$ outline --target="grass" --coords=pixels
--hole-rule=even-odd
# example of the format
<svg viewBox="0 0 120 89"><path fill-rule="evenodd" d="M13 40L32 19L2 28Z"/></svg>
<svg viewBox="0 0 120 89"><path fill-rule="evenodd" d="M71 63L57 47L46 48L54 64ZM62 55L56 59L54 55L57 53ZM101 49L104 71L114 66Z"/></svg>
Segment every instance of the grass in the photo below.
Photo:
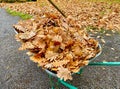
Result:
<svg viewBox="0 0 120 89"><path fill-rule="evenodd" d="M91 26L87 26L86 29L89 33L91 30L97 31L96 30L98 29L95 27Z"/></svg>
<svg viewBox="0 0 120 89"><path fill-rule="evenodd" d="M32 18L32 15L27 14L20 12L14 11L8 8L7 7L6 11L13 16L18 16L22 19L24 20Z"/></svg>
<svg viewBox="0 0 120 89"><path fill-rule="evenodd" d="M101 34L107 33L105 32L107 31L103 28L98 29L97 27L89 26L87 26L86 29L87 32L93 32L91 31L97 32Z"/></svg>

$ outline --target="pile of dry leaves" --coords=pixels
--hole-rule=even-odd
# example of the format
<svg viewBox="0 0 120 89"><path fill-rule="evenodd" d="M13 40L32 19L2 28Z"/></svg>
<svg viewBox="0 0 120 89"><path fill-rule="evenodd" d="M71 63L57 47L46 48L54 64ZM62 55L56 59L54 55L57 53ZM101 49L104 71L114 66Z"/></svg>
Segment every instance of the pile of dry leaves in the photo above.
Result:
<svg viewBox="0 0 120 89"><path fill-rule="evenodd" d="M23 21L19 21L18 24L14 25L15 30L19 33L17 34L16 35L16 39L22 43L21 48L20 46L19 50L30 50L26 53L30 56L30 58L33 62L38 63L38 65L45 69L51 70L56 72L58 77L65 80L70 79L72 79L71 74L79 71L80 67L87 65L89 61L89 59L95 57L95 55L99 52L98 43L95 39L89 37L87 33L84 30L80 29L79 23L78 25L75 19L74 21L73 18L69 17L65 18L62 17L57 14L46 13L41 17L37 17L27 20Z"/></svg>

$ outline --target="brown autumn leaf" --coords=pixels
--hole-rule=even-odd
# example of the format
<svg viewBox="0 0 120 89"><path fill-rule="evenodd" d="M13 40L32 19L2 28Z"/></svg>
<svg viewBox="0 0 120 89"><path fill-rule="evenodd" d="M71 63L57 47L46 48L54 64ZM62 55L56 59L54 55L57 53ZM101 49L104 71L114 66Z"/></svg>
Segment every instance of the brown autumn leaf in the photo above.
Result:
<svg viewBox="0 0 120 89"><path fill-rule="evenodd" d="M61 79L64 79L65 82L67 79L72 80L71 73L68 69L61 66L61 67L58 68L57 76Z"/></svg>
<svg viewBox="0 0 120 89"><path fill-rule="evenodd" d="M30 42L24 42L26 43L22 43L22 46L18 49L20 50L33 49L36 47Z"/></svg>
<svg viewBox="0 0 120 89"><path fill-rule="evenodd" d="M36 45L35 46L44 50L46 46L45 42L43 42L45 41L40 38L38 38L36 37L32 42L32 44Z"/></svg>
<svg viewBox="0 0 120 89"><path fill-rule="evenodd" d="M68 60L62 60L58 61L52 62L52 65L55 67L59 67L65 65L70 61Z"/></svg>
<svg viewBox="0 0 120 89"><path fill-rule="evenodd" d="M50 63L49 63L44 66L44 67L48 69L53 67L54 66Z"/></svg>
<svg viewBox="0 0 120 89"><path fill-rule="evenodd" d="M62 41L62 37L58 35L55 36L54 35L52 41L61 43Z"/></svg>
<svg viewBox="0 0 120 89"><path fill-rule="evenodd" d="M52 61L55 60L58 55L59 54L52 51L47 51L45 54L45 58L48 60Z"/></svg>
<svg viewBox="0 0 120 89"><path fill-rule="evenodd" d="M30 32L20 33L19 32L18 37L23 40L27 40L35 36L36 34L36 32L32 31Z"/></svg>
<svg viewBox="0 0 120 89"><path fill-rule="evenodd" d="M41 61L41 57L38 53L37 55L31 56L30 59L31 60L36 63L40 62Z"/></svg>
<svg viewBox="0 0 120 89"><path fill-rule="evenodd" d="M106 42L102 37L101 42L105 44Z"/></svg>
<svg viewBox="0 0 120 89"><path fill-rule="evenodd" d="M22 26L17 24L13 26L17 32L24 32L26 29Z"/></svg>

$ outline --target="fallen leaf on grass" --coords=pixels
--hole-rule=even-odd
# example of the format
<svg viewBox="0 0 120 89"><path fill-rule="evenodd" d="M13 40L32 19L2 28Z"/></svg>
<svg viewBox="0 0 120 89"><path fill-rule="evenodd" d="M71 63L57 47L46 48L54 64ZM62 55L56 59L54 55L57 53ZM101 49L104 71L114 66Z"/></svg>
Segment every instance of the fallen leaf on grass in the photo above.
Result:
<svg viewBox="0 0 120 89"><path fill-rule="evenodd" d="M116 50L113 48L111 48L111 50Z"/></svg>
<svg viewBox="0 0 120 89"><path fill-rule="evenodd" d="M107 36L111 36L113 35L106 33L108 34L104 34Z"/></svg>
<svg viewBox="0 0 120 89"><path fill-rule="evenodd" d="M105 44L107 42L103 39L101 39L101 42Z"/></svg>

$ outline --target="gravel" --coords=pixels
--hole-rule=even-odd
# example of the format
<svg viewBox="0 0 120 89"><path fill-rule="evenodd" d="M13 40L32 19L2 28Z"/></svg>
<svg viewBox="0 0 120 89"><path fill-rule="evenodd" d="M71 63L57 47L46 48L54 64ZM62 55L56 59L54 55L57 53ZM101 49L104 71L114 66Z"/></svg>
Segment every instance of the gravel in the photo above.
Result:
<svg viewBox="0 0 120 89"><path fill-rule="evenodd" d="M38 68L36 64L29 60L29 58L26 54L26 51L18 51L19 46L20 48L20 43L18 42L14 39L15 33L13 28L12 25L18 22L21 19L18 17L14 17L6 13L7 12L3 9L0 9L0 54L0 89L50 89L50 84L48 75L43 69L39 68ZM114 67L96 66L87 66L86 68L85 66L84 72L80 75L76 75L78 74L73 75L73 80L68 82L77 87L79 88L77 89L120 89L120 67ZM106 37L106 35L102 33L98 33L93 35L101 43L103 50L102 54L98 57L96 61L120 61L120 34L116 32L117 33L113 33L110 31L106 31L107 35ZM61 88L59 89L69 89L61 85ZM102 42L101 38L105 40L105 42ZM108 34L112 34L110 35L108 35Z"/></svg>

